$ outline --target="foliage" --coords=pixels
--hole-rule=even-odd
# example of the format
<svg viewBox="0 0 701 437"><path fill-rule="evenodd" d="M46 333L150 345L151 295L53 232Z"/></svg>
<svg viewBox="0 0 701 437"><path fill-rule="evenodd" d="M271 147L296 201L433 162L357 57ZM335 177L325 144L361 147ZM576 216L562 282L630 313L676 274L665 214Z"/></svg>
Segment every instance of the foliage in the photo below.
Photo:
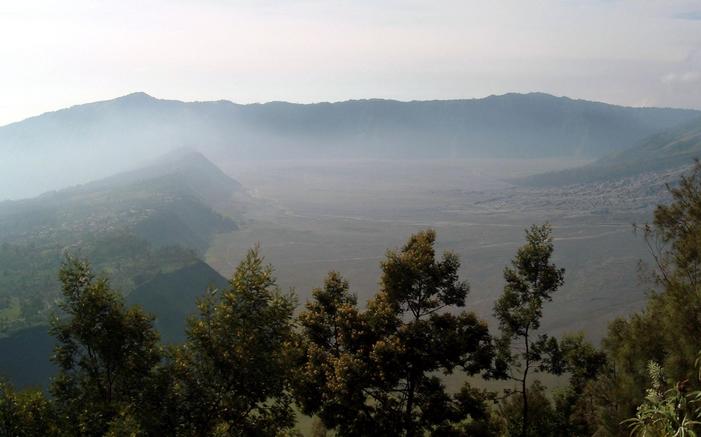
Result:
<svg viewBox="0 0 701 437"><path fill-rule="evenodd" d="M17 392L7 383L0 381L0 435L18 437L53 436L59 435L56 413L50 401L45 398L41 392L32 390Z"/></svg>
<svg viewBox="0 0 701 437"><path fill-rule="evenodd" d="M506 377L520 384L521 406L521 436L534 435L529 420L528 374L532 370L545 370L544 354L557 346L555 340L544 334L534 337L540 326L544 303L552 299L552 294L557 291L564 281L564 269L556 267L551 261L554 248L550 224L540 226L535 225L526 231L526 244L520 248L509 266L504 269L505 286L502 294L495 303L494 312L499 324L501 335L497 343L498 357L497 371L506 375Z"/></svg>
<svg viewBox="0 0 701 437"><path fill-rule="evenodd" d="M0 204L0 329L0 333L35 325L44 324L60 294L60 286L55 275L66 253L89 259L96 270L108 272L113 285L126 294L161 272L175 271L198 260L193 250L204 251L214 234L236 229L236 223L211 209L212 203L231 195L239 187L237 183L224 175L201 155L190 154L176 160L80 186L46 194L34 199Z"/></svg>
<svg viewBox="0 0 701 437"><path fill-rule="evenodd" d="M335 272L330 273L323 288L315 290L300 319L303 328L301 373L296 393L303 410L309 414L318 414L328 428L333 429L340 435L364 435L375 434L416 436L432 431L442 435L467 421L483 419L482 401L468 389L451 397L437 374L459 370L469 374L476 374L489 368L494 353L486 324L473 314L464 311L456 314L448 312L464 306L469 286L458 278L459 260L455 254L448 252L439 261L434 253L435 231L427 230L412 236L400 251L389 251L382 265L381 289L364 312L358 310L355 297L348 291L348 283Z"/></svg>
<svg viewBox="0 0 701 437"><path fill-rule="evenodd" d="M556 436L555 429L556 417L551 403L547 396L545 387L536 379L528 388L527 392L528 400L528 412L532 418L527 422L526 435L543 437L550 436ZM504 435L513 436L522 435L524 419L523 418L524 410L521 392L510 394L500 406L500 414L506 424Z"/></svg>
<svg viewBox="0 0 701 437"><path fill-rule="evenodd" d="M366 395L360 388L361 381L364 377L362 355L364 346L370 339L369 327L357 307L357 298L349 292L349 284L336 272L330 272L322 287L312 291L313 300L306 304L306 309L299 317L303 337L299 339L301 352L299 370L295 376L295 391L297 399L305 413L318 415L326 426L330 428L339 427L349 432L358 430L365 426L362 422L367 421L369 427L371 419L370 412L371 406L366 406Z"/></svg>
<svg viewBox="0 0 701 437"><path fill-rule="evenodd" d="M87 435L264 436L295 435L292 403L296 400L304 413L318 417L316 435L486 436L501 435L543 436L632 435L697 435L701 426L701 384L695 360L701 345L701 251L701 164L673 190L673 203L658 207L653 224L641 228L656 261L660 291L653 293L643 311L612 323L601 351L586 341L582 333L557 338L539 332L544 306L563 283L564 271L551 262L554 249L550 225L534 226L526 231L526 241L504 272L506 285L494 308L501 335L494 344L485 323L463 308L470 288L459 276L460 260L451 251L437 257L433 230L413 234L402 248L386 252L378 294L362 310L347 281L338 272L330 272L321 288L315 289L295 325L293 295L281 292L271 270L256 248L249 251L224 290L210 290L198 303L198 316L189 319L186 342L163 350L151 316L136 307L128 308L107 279L96 276L87 262L68 257L59 272L63 298L51 329L58 342L53 359L59 369L48 400L39 391L16 391L0 382L0 432L9 435ZM456 393L449 393L441 377L454 372L515 380L521 386L502 397L465 385ZM568 376L568 384L549 393L540 381L528 379L536 371ZM125 253L142 254L139 244L124 243ZM681 381L670 387L666 381Z"/></svg>
<svg viewBox="0 0 701 437"><path fill-rule="evenodd" d="M623 420L632 416L648 394L644 389L652 383L647 366L651 361L659 364L665 376L672 381L689 381L690 389L698 389L701 385L693 376L695 372L694 362L701 345L701 221L701 164L697 163L692 172L682 177L678 184L670 189L672 200L669 204L657 206L652 224L637 227L647 243L656 268L652 275L659 289L651 294L644 309L626 319L620 318L611 323L603 345L608 357L609 365L593 384L592 391L597 394L600 427L611 435L626 435L629 431L621 424Z"/></svg>
<svg viewBox="0 0 701 437"><path fill-rule="evenodd" d="M117 232L109 232L96 235L85 234L77 237L82 240L79 250L63 239L34 241L30 243L0 243L0 331L15 329L30 325L43 324L54 307L54 303L60 296L61 283L56 280L56 272L61 266L67 252L90 260L96 270L107 272L116 288L127 294L140 284L154 277L159 273L178 269L196 261L195 255L189 250L178 247L167 247L155 248L143 240L129 233Z"/></svg>
<svg viewBox="0 0 701 437"><path fill-rule="evenodd" d="M265 264L257 248L251 250L237 268L228 288L221 293L213 290L198 303L199 316L190 320L186 343L171 352L169 369L174 379L171 389L173 409L178 420L176 432L183 435L274 435L293 426L294 420L289 390L291 363L289 352L293 334L292 313L296 303L291 295L281 293L272 274L272 268Z"/></svg>
<svg viewBox="0 0 701 437"><path fill-rule="evenodd" d="M701 429L701 391L688 392L688 381L680 381L672 389L664 390L664 378L662 366L651 361L648 367L653 386L647 390L647 394L642 404L638 407L636 416L623 422L628 425L631 430L631 436L654 437L661 436L688 437L695 437Z"/></svg>
<svg viewBox="0 0 701 437"><path fill-rule="evenodd" d="M586 341L582 333L566 336L556 343L556 347L549 350L545 364L545 368L553 374L569 374L569 384L554 392L554 419L553 423L554 435L583 436L591 436L597 431L597 412L594 406L594 395L589 388L590 383L602 372L607 363L605 353Z"/></svg>
<svg viewBox="0 0 701 437"><path fill-rule="evenodd" d="M64 298L59 306L62 313L53 320L51 330L58 342L52 359L59 369L59 373L52 384L51 391L56 400L60 413L66 420L65 427L72 429L75 434L88 435L102 435L107 431L110 422L125 406L139 406L144 386L148 385L152 370L161 359L159 338L152 325L153 319L138 307L126 308L120 295L111 289L108 280L95 277L88 263L77 259L68 258L59 273Z"/></svg>

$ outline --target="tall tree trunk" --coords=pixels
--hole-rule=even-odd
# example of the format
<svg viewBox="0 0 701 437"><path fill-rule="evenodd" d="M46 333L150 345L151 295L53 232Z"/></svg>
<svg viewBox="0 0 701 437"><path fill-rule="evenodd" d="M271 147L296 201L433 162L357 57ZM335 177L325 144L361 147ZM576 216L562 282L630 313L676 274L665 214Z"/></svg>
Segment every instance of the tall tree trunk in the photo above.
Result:
<svg viewBox="0 0 701 437"><path fill-rule="evenodd" d="M413 372L410 368L407 382L408 388L407 401L405 415L405 419L406 437L414 437L415 433L415 428L413 418L413 409L415 386Z"/></svg>
<svg viewBox="0 0 701 437"><path fill-rule="evenodd" d="M527 437L528 417L528 400L527 395L526 376L526 372L522 381L522 398L523 402L522 419L522 424L521 437Z"/></svg>
<svg viewBox="0 0 701 437"><path fill-rule="evenodd" d="M523 376L522 381L522 399L523 403L522 418L522 424L521 437L527 437L528 425L528 408L527 385L527 378L530 366L529 343L528 329L527 329L524 337L525 341L525 363Z"/></svg>

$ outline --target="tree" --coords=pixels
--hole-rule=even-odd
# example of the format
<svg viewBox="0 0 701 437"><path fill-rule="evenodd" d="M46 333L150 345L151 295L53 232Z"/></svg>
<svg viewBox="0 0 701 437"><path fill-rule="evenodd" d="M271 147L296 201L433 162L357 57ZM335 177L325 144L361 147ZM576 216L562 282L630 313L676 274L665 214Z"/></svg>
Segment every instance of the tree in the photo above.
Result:
<svg viewBox="0 0 701 437"><path fill-rule="evenodd" d="M434 252L435 232L428 230L414 234L400 251L389 250L382 266L381 290L369 303L366 311L358 311L355 298L348 291L348 284L337 273L331 273L322 289L315 290L312 300L299 318L304 329L301 387L298 397L306 413L317 413L328 428L333 429L340 435L370 435L374 434L416 436L428 431L445 433L455 425L470 419L470 413L480 410L473 405L480 401L464 392L451 397L436 373L450 373L457 370L473 375L489 368L493 357L493 348L486 324L470 312L451 313L464 306L469 286L458 277L459 258L449 251L439 260Z"/></svg>
<svg viewBox="0 0 701 437"><path fill-rule="evenodd" d="M616 319L611 323L603 345L608 357L608 364L604 372L598 377L594 387L598 397L599 421L602 428L615 435L626 435L630 432L620 422L632 416L648 394L645 389L655 382L650 379L649 362L658 363L666 377L674 381L689 381L690 389L700 389L701 383L694 377L696 370L693 363L701 346L701 249L701 165L697 162L691 172L682 176L678 183L668 186L672 200L655 208L653 223L635 227L642 234L648 246L655 270L651 272L654 287L643 310L628 317Z"/></svg>
<svg viewBox="0 0 701 437"><path fill-rule="evenodd" d="M677 186L670 189L672 202L658 206L655 210L653 224L643 226L642 231L658 270L654 274L657 283L665 291L653 295L650 300L646 312L657 320L665 356L663 361L651 360L662 363L666 374L677 380L689 379L695 371L694 364L697 352L701 349L701 321L698 316L701 312L701 165L698 161L690 174L682 176Z"/></svg>
<svg viewBox="0 0 701 437"><path fill-rule="evenodd" d="M189 320L186 344L172 351L170 368L174 379L172 390L174 412L170 414L178 417L177 434L207 436L211 435L272 436L293 426L294 420L289 390L291 366L290 347L293 337L293 313L295 302L292 295L281 293L272 272L272 267L265 264L257 247L250 250L235 272L228 288L219 294L215 289L198 302L199 316Z"/></svg>
<svg viewBox="0 0 701 437"><path fill-rule="evenodd" d="M556 390L554 394L554 416L553 425L554 435L580 436L584 437L594 435L598 427L595 403L595 395L590 388L591 384L599 375L607 364L606 354L585 340L583 333L567 335L558 341L551 338L545 352L542 368L555 375L569 374L569 384Z"/></svg>
<svg viewBox="0 0 701 437"><path fill-rule="evenodd" d="M40 391L28 390L17 392L6 382L0 380L0 435L4 436L21 437L48 436L59 436L60 432L56 413L50 401L46 399Z"/></svg>
<svg viewBox="0 0 701 437"><path fill-rule="evenodd" d="M330 272L324 282L323 287L312 290L312 300L307 303L299 318L302 334L298 341L298 348L301 352L298 360L295 388L296 398L304 413L319 416L327 428L340 428L340 434L358 433L372 425L372 407L366 404L366 393L361 388L364 383L359 382L366 377L366 362L362 360L368 344L372 341L366 321L358 309L356 296L350 293L348 282L337 272Z"/></svg>
<svg viewBox="0 0 701 437"><path fill-rule="evenodd" d="M527 435L543 437L557 437L568 434L560 434L556 433L556 415L551 402L547 396L545 387L539 380L534 380L530 385L527 392L528 400L528 410L524 410L521 398L514 396L507 397L500 405L500 414L506 423L504 435L514 436L523 433L523 422L527 423ZM529 412L531 416L530 420L526 422L523 416L525 412Z"/></svg>
<svg viewBox="0 0 701 437"><path fill-rule="evenodd" d="M50 388L61 416L67 420L63 425L75 435L104 435L108 430L111 422L122 409L140 405L142 395L156 366L161 358L158 333L153 329L153 318L137 307L126 308L120 295L111 289L107 279L95 278L88 262L68 257L61 268L59 275L62 284L63 300L59 305L61 312L52 322L51 331L58 341L52 360L60 369Z"/></svg>
<svg viewBox="0 0 701 437"><path fill-rule="evenodd" d="M526 244L520 248L509 266L504 269L505 286L502 294L495 303L494 312L499 324L501 335L497 343L497 347L501 372L520 384L521 404L522 409L521 420L521 437L529 436L529 410L528 381L529 372L540 364L549 340L547 335L535 336L540 326L544 303L551 300L553 295L564 283L564 269L558 267L550 261L554 250L550 226L546 224L541 226L534 225L526 231ZM520 346L513 343L519 342Z"/></svg>

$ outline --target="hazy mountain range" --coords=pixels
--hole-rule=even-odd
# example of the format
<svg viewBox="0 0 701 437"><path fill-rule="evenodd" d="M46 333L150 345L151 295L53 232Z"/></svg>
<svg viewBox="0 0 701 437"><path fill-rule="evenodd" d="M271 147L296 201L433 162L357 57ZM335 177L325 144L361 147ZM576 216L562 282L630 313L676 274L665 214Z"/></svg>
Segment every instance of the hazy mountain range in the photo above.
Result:
<svg viewBox="0 0 701 437"><path fill-rule="evenodd" d="M195 300L210 285L222 287L226 281L201 258L217 234L238 230L234 213L247 195L242 186L209 160L219 163L253 160L326 160L361 159L434 160L478 158L587 158L595 161L581 168L527 178L519 183L566 185L688 165L701 150L701 111L629 108L539 94L512 94L472 100L413 102L371 100L303 105L284 103L240 105L225 101L193 103L161 100L139 93L108 101L82 105L47 114L0 128L0 165L0 199L51 190L37 197L0 203L0 333L0 372L21 386L46 381L53 369L47 359L54 341L48 336L46 322L58 295L57 271L66 251L89 258L98 272L106 272L130 303L137 303L156 316L156 325L167 343L183 340L186 316L195 310ZM293 237L283 232L283 244Z"/></svg>
<svg viewBox="0 0 701 437"><path fill-rule="evenodd" d="M543 158L572 158L595 159L627 148L653 134L700 117L701 112L681 109L623 107L538 93L492 96L483 99L403 102L377 99L313 104L272 103L241 105L226 101L190 102L156 99L141 92L112 100L81 105L45 114L0 128L0 199L25 197L49 190L97 179L133 167L135 162L154 158L167 151L187 146L203 152L218 162L237 160L368 159Z"/></svg>

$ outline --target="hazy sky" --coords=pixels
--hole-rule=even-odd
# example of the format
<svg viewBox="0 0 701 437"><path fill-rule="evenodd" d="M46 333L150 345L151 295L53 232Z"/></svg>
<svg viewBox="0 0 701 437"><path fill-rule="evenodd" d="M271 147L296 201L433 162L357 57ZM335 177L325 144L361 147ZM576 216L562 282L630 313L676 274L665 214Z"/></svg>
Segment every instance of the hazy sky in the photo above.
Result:
<svg viewBox="0 0 701 437"><path fill-rule="evenodd" d="M597 0L444 0L133 0L1 0L0 5L0 125L73 104L106 99L141 90L157 97L190 100L226 99L241 103L280 100L308 102L376 97L406 100L481 97L491 94L537 91L636 106L656 105L701 108L701 1Z"/></svg>

